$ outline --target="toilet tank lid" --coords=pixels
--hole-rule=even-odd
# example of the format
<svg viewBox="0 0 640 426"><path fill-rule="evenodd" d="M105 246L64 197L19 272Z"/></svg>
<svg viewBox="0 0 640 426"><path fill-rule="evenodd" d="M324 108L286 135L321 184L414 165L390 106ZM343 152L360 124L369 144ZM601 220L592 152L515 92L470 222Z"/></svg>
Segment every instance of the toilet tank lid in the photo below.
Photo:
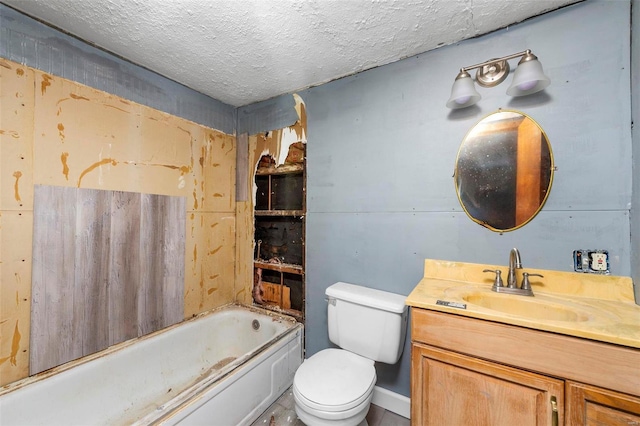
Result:
<svg viewBox="0 0 640 426"><path fill-rule="evenodd" d="M337 282L327 288L325 294L329 297L391 312L398 313L403 313L407 308L405 304L406 296L401 295L385 291L342 282Z"/></svg>

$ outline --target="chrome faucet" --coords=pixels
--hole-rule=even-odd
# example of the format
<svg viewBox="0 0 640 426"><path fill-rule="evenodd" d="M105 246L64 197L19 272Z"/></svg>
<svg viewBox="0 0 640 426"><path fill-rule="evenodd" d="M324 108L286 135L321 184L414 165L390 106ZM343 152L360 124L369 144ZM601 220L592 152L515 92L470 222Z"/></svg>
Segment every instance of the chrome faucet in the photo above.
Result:
<svg viewBox="0 0 640 426"><path fill-rule="evenodd" d="M529 296L534 296L529 279L530 276L535 276L542 277L542 275L533 273L523 272L523 279L520 288L517 284L516 269L522 269L522 266L520 254L517 248L513 248L510 252L509 257L509 266L506 286L504 286L501 276L501 272L499 269L493 270L486 269L482 272L491 272L495 274L495 278L492 290L500 293L515 294Z"/></svg>
<svg viewBox="0 0 640 426"><path fill-rule="evenodd" d="M509 255L509 265L507 281L507 288L517 288L517 282L516 273L515 269L522 269L521 257L518 248L512 248Z"/></svg>

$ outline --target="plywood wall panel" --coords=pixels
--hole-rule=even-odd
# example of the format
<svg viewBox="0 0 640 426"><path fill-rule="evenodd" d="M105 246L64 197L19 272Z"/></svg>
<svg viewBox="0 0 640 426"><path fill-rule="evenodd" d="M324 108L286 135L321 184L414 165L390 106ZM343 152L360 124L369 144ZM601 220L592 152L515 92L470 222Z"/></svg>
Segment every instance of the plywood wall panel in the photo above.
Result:
<svg viewBox="0 0 640 426"><path fill-rule="evenodd" d="M185 317L235 301L234 294L235 252L235 239L236 225L235 216L227 213L196 213L192 212L187 217L185 296Z"/></svg>
<svg viewBox="0 0 640 426"><path fill-rule="evenodd" d="M30 327L31 281L32 224L33 220L33 213L20 211L2 211L0 215L0 331L0 384L7 383L28 376Z"/></svg>
<svg viewBox="0 0 640 426"><path fill-rule="evenodd" d="M22 225L8 233L0 227L0 269L1 273L0 296L3 301L15 299L16 274L22 277L20 295L30 300L32 246L31 242L32 224L23 217L13 215L13 209L21 209L31 217L34 184L63 186L181 196L187 199L186 214L195 213L210 226L224 217L224 225L217 227L212 238L196 237L202 240L197 252L187 249L184 254L185 265L198 264L195 278L187 265L184 272L190 287L185 288L185 316L234 300L234 273L227 270L235 261L235 238L224 237L225 246L219 249L220 231L235 232L235 137L68 80L11 62L0 59L0 217L14 219ZM27 362L21 363L21 352L14 358L18 366L12 366L9 360L16 320L19 324L22 351L28 356L30 305L20 303L20 310L2 308L0 324L0 386L28 374ZM117 307L109 306L110 311L126 312L126 318L112 334L131 337L135 323L137 294L128 294L127 303ZM19 251L25 262L10 265L5 259ZM132 262L133 254L126 259L111 258L110 262ZM128 281L127 272L121 272L120 282ZM217 253L225 253L225 261L217 260ZM205 225L196 232L209 232ZM204 258L202 253L216 253ZM20 200L16 198L16 181Z"/></svg>
<svg viewBox="0 0 640 426"><path fill-rule="evenodd" d="M131 185L126 181L136 182L130 175L131 170L117 165L124 160L137 158L139 147L135 141L139 139L139 134L141 107L115 97L36 70L35 75L35 109L34 136L34 182L38 184L119 190Z"/></svg>
<svg viewBox="0 0 640 426"><path fill-rule="evenodd" d="M235 299L241 303L249 304L253 304L252 289L254 281L253 274L253 266L255 245L254 236L254 214L252 201L237 202L236 211L237 230L236 233L236 268L235 291Z"/></svg>
<svg viewBox="0 0 640 426"><path fill-rule="evenodd" d="M202 143L203 130L201 126L154 110L145 110L140 125L140 151L137 157L126 159L126 167L140 168L145 170L145 175L154 174L154 182L145 180L139 182L140 188L139 192L157 194L187 196L192 196L194 185L194 180L198 175L194 167L194 160L196 148Z"/></svg>
<svg viewBox="0 0 640 426"><path fill-rule="evenodd" d="M24 377L28 374L30 323L32 228L33 191L32 168L33 114L34 72L27 67L0 59L0 385Z"/></svg>
<svg viewBox="0 0 640 426"><path fill-rule="evenodd" d="M34 71L26 67L0 59L0 210L17 210L30 211L33 207L33 178L32 174L33 166L32 156L33 150L33 126L34 108L32 100L34 95Z"/></svg>
<svg viewBox="0 0 640 426"><path fill-rule="evenodd" d="M229 187L234 188L235 176L230 177L230 170L235 171L235 138L168 114L147 108L85 86L36 71L35 76L36 94L35 113L38 117L35 130L35 183L101 189L122 190L165 195L188 196L193 202L188 205L189 211L202 209L206 199L210 199L208 210L233 210L234 195L230 194ZM207 180L207 168L216 181ZM51 160L56 158L58 167L52 167ZM204 193L207 186L210 193Z"/></svg>
<svg viewBox="0 0 640 426"><path fill-rule="evenodd" d="M204 143L201 148L201 152L199 160L203 167L203 173L202 182L204 201L202 204L202 211L213 211L234 212L236 199L235 200L236 187L235 189L236 173L236 157L237 151L235 137L230 135L225 135L208 130L204 133Z"/></svg>

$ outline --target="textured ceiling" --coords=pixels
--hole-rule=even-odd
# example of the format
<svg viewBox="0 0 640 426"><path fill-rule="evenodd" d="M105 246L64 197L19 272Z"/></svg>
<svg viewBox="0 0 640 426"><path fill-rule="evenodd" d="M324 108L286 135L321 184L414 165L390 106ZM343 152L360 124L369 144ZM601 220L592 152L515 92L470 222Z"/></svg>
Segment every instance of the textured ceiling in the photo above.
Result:
<svg viewBox="0 0 640 426"><path fill-rule="evenodd" d="M241 106L322 83L495 30L571 3L578 0L1 0L6 4L138 64L230 105Z"/></svg>

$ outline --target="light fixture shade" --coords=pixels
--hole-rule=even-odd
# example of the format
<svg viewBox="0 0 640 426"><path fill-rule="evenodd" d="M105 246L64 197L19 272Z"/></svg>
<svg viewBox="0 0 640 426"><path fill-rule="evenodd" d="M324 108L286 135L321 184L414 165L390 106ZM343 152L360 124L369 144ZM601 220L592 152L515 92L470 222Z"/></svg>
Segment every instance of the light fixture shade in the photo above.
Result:
<svg viewBox="0 0 640 426"><path fill-rule="evenodd" d="M475 87L474 82L470 75L466 71L462 71L457 77L454 83L451 91L451 95L446 105L448 108L455 109L464 108L472 105L478 102L481 98Z"/></svg>
<svg viewBox="0 0 640 426"><path fill-rule="evenodd" d="M531 55L534 59L525 57L518 65L514 73L513 81L507 90L507 94L514 97L527 95L538 92L546 88L550 83L550 79L545 75L541 64L535 56Z"/></svg>

